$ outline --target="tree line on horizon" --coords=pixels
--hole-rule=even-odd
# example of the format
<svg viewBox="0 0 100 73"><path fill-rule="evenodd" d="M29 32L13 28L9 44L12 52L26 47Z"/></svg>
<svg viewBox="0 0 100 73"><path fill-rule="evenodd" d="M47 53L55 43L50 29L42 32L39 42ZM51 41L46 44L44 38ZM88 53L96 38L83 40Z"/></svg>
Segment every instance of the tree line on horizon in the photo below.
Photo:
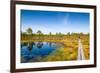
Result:
<svg viewBox="0 0 100 73"><path fill-rule="evenodd" d="M85 34L83 32L77 33L72 32L74 33L67 32L69 33L64 34L60 32L56 32L56 34L52 34L52 32L50 32L47 34L42 33L42 32L43 31L39 30L35 33L32 32L34 31L30 28L29 28L25 31L27 32L23 32L21 31L22 36L23 35L89 35L89 33Z"/></svg>

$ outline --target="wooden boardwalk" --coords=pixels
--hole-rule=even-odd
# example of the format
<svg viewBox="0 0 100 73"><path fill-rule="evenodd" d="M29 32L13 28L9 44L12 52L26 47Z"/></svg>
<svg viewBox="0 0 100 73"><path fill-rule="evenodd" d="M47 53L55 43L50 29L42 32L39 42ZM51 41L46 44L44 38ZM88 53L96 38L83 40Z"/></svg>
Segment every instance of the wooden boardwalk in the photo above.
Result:
<svg viewBox="0 0 100 73"><path fill-rule="evenodd" d="M85 60L85 54L84 56L83 46L81 40L79 38L78 43L78 55L77 59L80 60Z"/></svg>

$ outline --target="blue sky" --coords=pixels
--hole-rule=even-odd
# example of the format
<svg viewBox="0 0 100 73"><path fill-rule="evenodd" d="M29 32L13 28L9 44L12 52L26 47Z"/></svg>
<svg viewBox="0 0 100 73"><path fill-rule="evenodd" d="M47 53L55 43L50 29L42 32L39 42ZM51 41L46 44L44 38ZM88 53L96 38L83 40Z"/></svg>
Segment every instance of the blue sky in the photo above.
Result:
<svg viewBox="0 0 100 73"><path fill-rule="evenodd" d="M48 34L50 32L54 33L55 34L57 32L61 32L65 34L68 32L72 32L71 33L73 32L78 33L82 32L84 33L88 33L89 31L89 24L90 18L88 17L90 17L89 13L85 13L73 12L63 12L47 11L43 11L27 10L21 10L21 31L24 32L30 27L31 29L32 27L33 33L35 33L39 30L41 30L43 33Z"/></svg>

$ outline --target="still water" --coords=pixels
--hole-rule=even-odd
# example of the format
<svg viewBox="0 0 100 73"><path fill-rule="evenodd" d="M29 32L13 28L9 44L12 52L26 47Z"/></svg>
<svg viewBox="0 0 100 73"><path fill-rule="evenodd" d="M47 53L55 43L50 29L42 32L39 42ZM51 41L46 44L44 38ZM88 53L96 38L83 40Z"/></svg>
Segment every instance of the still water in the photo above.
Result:
<svg viewBox="0 0 100 73"><path fill-rule="evenodd" d="M43 62L45 57L46 57L52 53L54 51L62 47L63 47L63 45L59 43L43 42L32 42L30 43L22 43L21 46L21 63L35 62Z"/></svg>

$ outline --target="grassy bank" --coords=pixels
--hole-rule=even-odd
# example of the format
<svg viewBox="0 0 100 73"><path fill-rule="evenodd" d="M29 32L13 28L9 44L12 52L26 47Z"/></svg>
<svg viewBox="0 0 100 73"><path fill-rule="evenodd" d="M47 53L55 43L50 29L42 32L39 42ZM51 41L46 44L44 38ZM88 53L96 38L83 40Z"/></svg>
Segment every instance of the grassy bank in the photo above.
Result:
<svg viewBox="0 0 100 73"><path fill-rule="evenodd" d="M65 35L61 36L53 35L52 36L48 35L40 35L42 36L37 35L33 36L34 35L30 36L25 36L27 37L23 36L22 35L21 42L30 42L28 41L35 42L41 41L44 42L56 42L60 43L64 45L64 47L62 48L57 49L54 51L49 55L42 59L45 61L64 61L73 60L77 60L78 51L77 53L78 49L78 36L74 35L69 35L71 36ZM89 35L81 35L80 38L82 42L83 46L84 54L85 54L85 58L88 59L90 58L90 49L89 44L90 46L89 39Z"/></svg>

